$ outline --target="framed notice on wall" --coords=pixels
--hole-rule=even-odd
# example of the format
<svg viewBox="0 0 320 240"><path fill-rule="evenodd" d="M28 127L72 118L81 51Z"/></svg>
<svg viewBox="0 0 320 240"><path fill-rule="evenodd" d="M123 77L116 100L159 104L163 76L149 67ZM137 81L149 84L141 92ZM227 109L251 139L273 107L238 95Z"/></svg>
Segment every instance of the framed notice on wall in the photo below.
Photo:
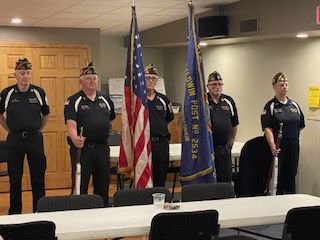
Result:
<svg viewBox="0 0 320 240"><path fill-rule="evenodd" d="M109 90L109 94L112 95L116 94L117 95L121 95L123 94L124 78L110 78L108 81ZM163 94L166 94L164 79L163 77L159 77L156 87L155 86L156 91L157 91Z"/></svg>
<svg viewBox="0 0 320 240"><path fill-rule="evenodd" d="M116 113L120 113L122 110L123 88L124 86L124 78L111 78L108 80L109 94L109 95L114 104ZM159 77L157 84L155 88L157 92L159 92L163 94L166 94L165 85L163 77Z"/></svg>

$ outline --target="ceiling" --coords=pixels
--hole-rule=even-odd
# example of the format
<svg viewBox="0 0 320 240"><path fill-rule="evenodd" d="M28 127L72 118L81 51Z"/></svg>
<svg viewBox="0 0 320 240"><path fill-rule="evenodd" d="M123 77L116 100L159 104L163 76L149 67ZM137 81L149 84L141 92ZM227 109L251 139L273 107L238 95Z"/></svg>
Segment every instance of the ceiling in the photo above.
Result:
<svg viewBox="0 0 320 240"><path fill-rule="evenodd" d="M43 27L84 28L99 28L102 35L123 36L128 34L131 18L131 7L132 0L34 0L0 0L0 26L17 26L11 23L11 18L21 18L22 22L19 26ZM187 0L135 0L139 30L142 31L187 17ZM209 11L212 7L232 3L240 0L192 0L195 7L195 13L199 13Z"/></svg>

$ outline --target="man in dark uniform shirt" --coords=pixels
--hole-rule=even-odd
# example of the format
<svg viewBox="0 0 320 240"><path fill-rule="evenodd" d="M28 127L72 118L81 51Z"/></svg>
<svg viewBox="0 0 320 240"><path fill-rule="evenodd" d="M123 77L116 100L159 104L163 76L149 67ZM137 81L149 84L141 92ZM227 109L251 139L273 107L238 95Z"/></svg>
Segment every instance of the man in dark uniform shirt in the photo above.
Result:
<svg viewBox="0 0 320 240"><path fill-rule="evenodd" d="M294 193L296 190L295 179L297 171L299 156L299 138L300 132L305 126L304 116L298 104L287 97L288 85L288 80L284 73L280 72L273 77L272 82L273 88L276 94L274 98L267 102L261 115L261 125L273 156L278 156L278 179L277 194ZM282 133L282 137L279 150L277 149L275 144L278 133L280 127L280 123L283 123Z"/></svg>
<svg viewBox="0 0 320 240"><path fill-rule="evenodd" d="M164 95L155 91L155 87L157 83L158 79L158 71L153 65L149 64L145 69L145 78L146 82L148 103L150 124L150 133L151 141L152 157L153 179L153 186L165 186L169 162L169 144L171 136L168 130L168 123L174 119L172 108L172 104L168 98Z"/></svg>
<svg viewBox="0 0 320 240"><path fill-rule="evenodd" d="M9 214L17 214L21 213L22 207L21 183L23 172L23 165L25 154L27 157L30 172L33 200L33 210L35 213L37 206L37 201L45 195L45 182L46 158L44 153L43 138L41 131L44 127L48 117L49 111L46 95L43 89L37 86L30 84L32 64L25 58L17 61L15 69L15 77L18 83L3 90L0 95L0 123L8 132L7 138L9 150L9 155L8 168L10 184L10 205ZM6 112L6 118L2 115Z"/></svg>
<svg viewBox="0 0 320 240"><path fill-rule="evenodd" d="M231 151L235 138L237 130L237 126L239 123L238 117L237 110L234 100L229 96L222 93L223 81L220 75L217 71L212 72L208 78L208 82L207 86L209 90L208 96L213 139L214 148L215 156L215 163L217 179L218 182L231 182L232 178L232 168Z"/></svg>
<svg viewBox="0 0 320 240"><path fill-rule="evenodd" d="M81 70L80 77L80 84L82 90L69 97L65 105L64 113L71 145L70 146L71 159L76 159L76 155L77 149L81 149L81 179L80 194L87 194L90 177L92 174L93 178L94 194L100 195L103 199L106 207L108 204L108 194L110 178L110 152L108 142L109 133L111 124L111 120L115 119L114 105L111 99L97 90L98 77L94 66L90 63L89 65ZM83 136L80 136L80 128L83 127ZM73 162L73 170L75 164Z"/></svg>

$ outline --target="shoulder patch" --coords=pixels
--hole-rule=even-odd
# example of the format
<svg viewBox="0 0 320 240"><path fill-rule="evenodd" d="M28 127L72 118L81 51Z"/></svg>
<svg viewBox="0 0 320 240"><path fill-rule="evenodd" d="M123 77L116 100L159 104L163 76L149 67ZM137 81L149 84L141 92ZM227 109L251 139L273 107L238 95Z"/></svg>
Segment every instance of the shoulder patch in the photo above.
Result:
<svg viewBox="0 0 320 240"><path fill-rule="evenodd" d="M265 115L267 111L265 110L267 109L263 109L262 113L261 114L261 115Z"/></svg>
<svg viewBox="0 0 320 240"><path fill-rule="evenodd" d="M68 100L67 101L66 100L64 104L65 106L69 105L70 101Z"/></svg>

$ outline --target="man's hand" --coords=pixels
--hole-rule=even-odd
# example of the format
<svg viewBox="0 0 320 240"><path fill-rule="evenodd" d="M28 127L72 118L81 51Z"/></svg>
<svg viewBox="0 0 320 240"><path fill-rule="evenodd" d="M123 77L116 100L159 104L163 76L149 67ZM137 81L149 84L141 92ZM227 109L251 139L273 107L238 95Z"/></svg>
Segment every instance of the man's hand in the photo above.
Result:
<svg viewBox="0 0 320 240"><path fill-rule="evenodd" d="M274 144L270 147L273 157L277 157L279 154L281 150L280 148L276 148L276 145Z"/></svg>
<svg viewBox="0 0 320 240"><path fill-rule="evenodd" d="M82 136L77 136L73 138L72 141L75 146L79 149L81 149L84 145L85 140L86 138Z"/></svg>

